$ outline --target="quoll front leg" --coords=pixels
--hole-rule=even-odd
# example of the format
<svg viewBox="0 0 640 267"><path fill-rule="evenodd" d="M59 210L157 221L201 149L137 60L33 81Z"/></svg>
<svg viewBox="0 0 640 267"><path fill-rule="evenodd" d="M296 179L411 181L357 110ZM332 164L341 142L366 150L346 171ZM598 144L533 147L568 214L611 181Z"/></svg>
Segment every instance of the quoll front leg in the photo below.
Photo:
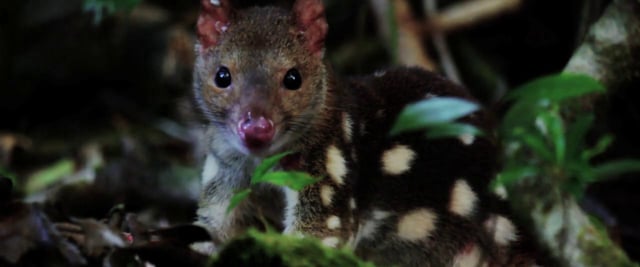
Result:
<svg viewBox="0 0 640 267"><path fill-rule="evenodd" d="M321 178L319 182L311 185L298 192L285 188L286 203L285 220L285 233L295 234L299 233L319 238L323 244L333 247L344 244L352 239L355 228L355 200L353 196L353 176L355 172L350 168L353 164L350 153L346 153L347 149L336 144L332 144L323 149L314 149L315 153L310 153L310 157L305 161L312 163L307 166L314 177Z"/></svg>

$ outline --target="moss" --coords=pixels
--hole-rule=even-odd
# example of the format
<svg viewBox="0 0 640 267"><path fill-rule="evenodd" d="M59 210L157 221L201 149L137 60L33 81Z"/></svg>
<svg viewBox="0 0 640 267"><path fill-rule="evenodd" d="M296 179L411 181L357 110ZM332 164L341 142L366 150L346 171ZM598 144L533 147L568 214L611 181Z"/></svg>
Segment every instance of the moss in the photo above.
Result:
<svg viewBox="0 0 640 267"><path fill-rule="evenodd" d="M221 266L267 266L274 267L285 266L289 267L306 266L363 266L374 266L373 264L364 262L356 257L350 250L344 249L334 249L326 247L316 240L311 238L302 238L283 235L276 233L262 233L255 230L250 230L246 234L231 241L226 245L213 261L210 266L220 267Z"/></svg>
<svg viewBox="0 0 640 267"><path fill-rule="evenodd" d="M631 267L639 267L639 265L631 261L621 249L616 249L617 245L612 242L604 232L594 227L585 227L579 236L580 241L579 244L582 244L581 250L584 251L583 263L587 266L608 266Z"/></svg>

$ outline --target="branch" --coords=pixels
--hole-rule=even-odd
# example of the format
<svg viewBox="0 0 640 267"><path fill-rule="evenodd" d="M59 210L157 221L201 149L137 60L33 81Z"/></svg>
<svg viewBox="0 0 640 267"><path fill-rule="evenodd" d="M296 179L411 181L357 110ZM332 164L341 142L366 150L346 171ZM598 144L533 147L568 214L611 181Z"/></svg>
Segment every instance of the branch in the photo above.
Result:
<svg viewBox="0 0 640 267"><path fill-rule="evenodd" d="M451 6L432 17L427 22L427 29L437 32L448 32L457 30L468 26L475 25L508 12L512 12L518 9L522 4L523 0L477 0L473 1L464 1Z"/></svg>
<svg viewBox="0 0 640 267"><path fill-rule="evenodd" d="M434 31L431 36L432 36L433 43L438 53L440 60L441 66L446 76L453 81L459 84L462 84L462 80L460 76L454 60L447 45L446 39L443 32L439 31ZM437 5L436 0L424 0L423 2L425 11L429 17L435 17L437 13Z"/></svg>
<svg viewBox="0 0 640 267"><path fill-rule="evenodd" d="M370 4L377 18L379 30L387 44L391 44L390 50L395 59L396 64L412 66L418 66L430 70L436 69L432 59L428 56L423 48L422 39L422 31L420 25L416 20L411 13L411 9L406 0L398 0L394 1L382 0L370 0Z"/></svg>

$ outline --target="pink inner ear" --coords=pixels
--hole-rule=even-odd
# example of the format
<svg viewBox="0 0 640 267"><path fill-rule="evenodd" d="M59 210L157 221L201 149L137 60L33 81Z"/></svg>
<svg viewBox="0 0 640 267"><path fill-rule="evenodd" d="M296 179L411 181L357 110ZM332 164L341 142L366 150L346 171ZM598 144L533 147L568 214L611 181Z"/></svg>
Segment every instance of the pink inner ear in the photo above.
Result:
<svg viewBox="0 0 640 267"><path fill-rule="evenodd" d="M211 47L217 44L221 34L228 28L231 6L228 0L224 0L220 1L221 5L219 6L215 6L211 4L210 0L201 0L202 10L197 23L197 31L199 39L203 49Z"/></svg>
<svg viewBox="0 0 640 267"><path fill-rule="evenodd" d="M325 17L325 10L321 0L297 0L294 6L293 10L297 20L298 26L305 36L305 44L307 48L313 55L320 56L322 55L322 50L324 46L324 42L328 28Z"/></svg>

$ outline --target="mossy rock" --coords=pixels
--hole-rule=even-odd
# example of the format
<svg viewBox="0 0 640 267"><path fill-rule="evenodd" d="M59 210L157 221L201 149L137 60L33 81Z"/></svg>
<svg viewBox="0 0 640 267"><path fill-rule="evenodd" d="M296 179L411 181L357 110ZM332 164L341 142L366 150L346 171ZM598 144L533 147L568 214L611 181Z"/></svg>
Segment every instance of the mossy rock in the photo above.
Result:
<svg viewBox="0 0 640 267"><path fill-rule="evenodd" d="M211 266L219 267L224 266L258 266L281 267L316 266L325 266L329 267L342 266L350 266L375 267L372 263L365 262L359 259L349 250L345 248L341 249L334 249L323 246L318 240L310 238L304 238L284 235L277 233L262 233L251 229L248 233L233 240L228 243L212 262Z"/></svg>

